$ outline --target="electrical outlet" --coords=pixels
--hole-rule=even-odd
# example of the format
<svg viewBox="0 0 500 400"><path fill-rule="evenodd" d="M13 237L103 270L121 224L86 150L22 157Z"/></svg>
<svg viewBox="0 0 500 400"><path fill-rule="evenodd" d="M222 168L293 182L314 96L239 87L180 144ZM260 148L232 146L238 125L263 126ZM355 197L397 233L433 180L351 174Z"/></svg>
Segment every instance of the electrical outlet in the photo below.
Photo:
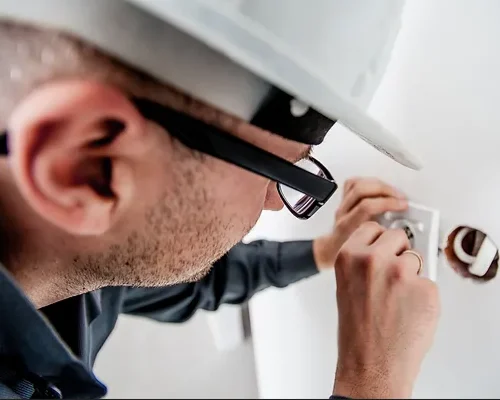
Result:
<svg viewBox="0 0 500 400"><path fill-rule="evenodd" d="M420 274L436 282L437 275L437 271L439 244L439 211L434 209L410 202L407 212L388 212L379 217L378 222L385 227L393 229L402 229L406 232L411 244L412 248L420 253L424 262Z"/></svg>

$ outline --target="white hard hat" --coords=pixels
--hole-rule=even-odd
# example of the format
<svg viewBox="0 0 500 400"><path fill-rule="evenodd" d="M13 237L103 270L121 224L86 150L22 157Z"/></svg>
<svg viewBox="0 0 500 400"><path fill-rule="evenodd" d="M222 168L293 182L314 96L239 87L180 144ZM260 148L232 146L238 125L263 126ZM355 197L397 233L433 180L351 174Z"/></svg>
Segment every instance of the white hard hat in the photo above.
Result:
<svg viewBox="0 0 500 400"><path fill-rule="evenodd" d="M337 120L380 151L402 164L414 169L422 167L419 158L407 149L399 139L367 114L366 110L387 66L399 29L404 0L386 0L373 3L359 0L315 0L313 5L303 0L115 0L0 0L0 18L18 20L67 31L161 80L172 85L205 102L286 137L317 145L332 125ZM285 103L287 113L282 112Z"/></svg>

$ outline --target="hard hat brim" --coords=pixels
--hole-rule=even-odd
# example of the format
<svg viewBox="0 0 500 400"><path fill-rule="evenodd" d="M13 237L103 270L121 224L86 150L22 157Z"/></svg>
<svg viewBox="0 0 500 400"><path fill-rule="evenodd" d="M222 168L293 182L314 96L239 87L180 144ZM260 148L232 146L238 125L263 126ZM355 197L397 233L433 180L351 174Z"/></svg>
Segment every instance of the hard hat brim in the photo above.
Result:
<svg viewBox="0 0 500 400"><path fill-rule="evenodd" d="M152 10L175 26L195 37L279 88L295 96L329 118L336 120L348 128L362 139L395 161L412 169L418 170L422 168L422 163L419 157L407 148L398 137L353 104L340 97L330 86L327 78L305 59L297 55L281 41L269 35L267 31L238 14L226 13L223 9L212 7L211 2L174 0L168 2L168 6L159 2L148 0L130 0Z"/></svg>
<svg viewBox="0 0 500 400"><path fill-rule="evenodd" d="M43 2L22 0L1 0L0 5L0 17L25 21L68 31L97 46L167 83L174 85L207 102L248 120L255 113L270 87L274 86L304 102L326 117L338 121L381 152L403 165L417 170L423 167L419 157L407 148L398 137L389 131L357 105L340 94L333 86L330 79L310 62L260 26L236 13L229 13L216 8L211 1L188 0L153 1L149 0L108 1L98 0L47 0ZM209 65L211 69L211 74L206 78L202 75Z"/></svg>

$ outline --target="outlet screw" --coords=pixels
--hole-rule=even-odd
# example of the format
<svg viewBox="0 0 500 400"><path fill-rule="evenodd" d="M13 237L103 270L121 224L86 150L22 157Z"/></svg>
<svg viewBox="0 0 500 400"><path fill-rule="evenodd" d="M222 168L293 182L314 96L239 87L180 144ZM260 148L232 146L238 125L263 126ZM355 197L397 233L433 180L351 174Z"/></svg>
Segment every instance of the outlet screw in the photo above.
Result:
<svg viewBox="0 0 500 400"><path fill-rule="evenodd" d="M407 236L411 243L413 241L414 237L414 235L410 227L408 226L404 226L403 229L405 232Z"/></svg>

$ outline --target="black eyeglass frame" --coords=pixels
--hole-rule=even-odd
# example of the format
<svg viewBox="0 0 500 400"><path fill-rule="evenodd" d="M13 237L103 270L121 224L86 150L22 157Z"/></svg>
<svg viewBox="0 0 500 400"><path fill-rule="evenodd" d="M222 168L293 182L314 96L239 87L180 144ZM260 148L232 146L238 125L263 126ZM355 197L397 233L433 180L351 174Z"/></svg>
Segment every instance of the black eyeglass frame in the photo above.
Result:
<svg viewBox="0 0 500 400"><path fill-rule="evenodd" d="M281 185L285 185L279 181L277 185L278 192L283 202L290 212L296 217L300 219L308 219L313 215L326 203L333 193L323 202L321 202L316 199L306 208L304 212L299 213L295 211L294 207L287 201L285 196L282 190ZM324 176L323 178L317 174L309 173L313 176L329 180L334 183L335 182L333 177L328 170L322 163L312 156L308 156L306 159L316 165ZM293 166L302 170L302 168L297 167L291 163L289 164ZM308 194L301 191L302 194L308 195ZM335 188L334 191L337 189L337 184Z"/></svg>
<svg viewBox="0 0 500 400"><path fill-rule="evenodd" d="M139 98L131 98L131 100L143 117L156 123L161 126L170 134L188 147L250 171L298 191L315 199L304 212L299 214L288 203L278 185L278 191L284 203L292 214L299 219L308 219L322 206L326 203L336 190L338 186L329 171L317 160L312 157L308 157L323 173L326 177L320 177L245 141L180 112L147 99ZM8 131L0 132L0 155L8 155L7 137Z"/></svg>

